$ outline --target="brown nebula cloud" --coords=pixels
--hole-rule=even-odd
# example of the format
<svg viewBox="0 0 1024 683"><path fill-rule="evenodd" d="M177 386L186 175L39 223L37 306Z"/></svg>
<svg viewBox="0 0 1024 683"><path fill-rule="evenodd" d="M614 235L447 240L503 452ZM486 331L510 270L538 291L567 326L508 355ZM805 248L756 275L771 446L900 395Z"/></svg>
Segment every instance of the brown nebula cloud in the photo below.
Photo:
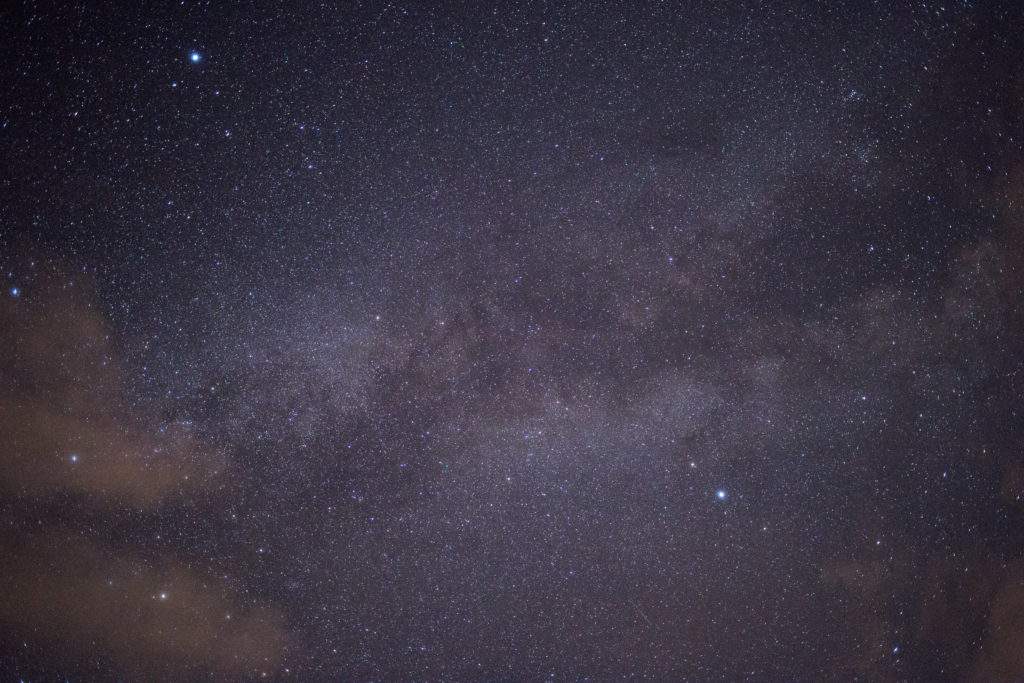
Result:
<svg viewBox="0 0 1024 683"><path fill-rule="evenodd" d="M212 447L200 445L189 433L187 425L163 422L132 405L125 391L125 376L107 325L92 301L77 288L50 283L32 302L7 297L0 305L0 343L6 351L0 368L0 430L5 436L0 453L0 465L6 474L0 486L5 493L41 494L58 490L99 496L148 510L176 492L210 484L224 466L223 459Z"/></svg>
<svg viewBox="0 0 1024 683"><path fill-rule="evenodd" d="M133 677L178 679L198 675L252 675L277 668L289 636L277 611L242 604L234 588L168 551L148 552L106 532L129 518L158 520L162 508L223 483L226 458L211 445L193 436L187 424L163 420L151 409L137 407L128 389L127 374L107 323L87 289L60 276L41 279L33 297L6 297L0 304L0 345L4 350L0 374L0 503L8 502L0 548L0 629L10 635L87 658L104 657L117 672ZM97 524L88 530L74 522L75 510L85 511ZM31 528L19 523L28 515L34 517ZM53 513L55 502L65 512Z"/></svg>
<svg viewBox="0 0 1024 683"><path fill-rule="evenodd" d="M71 649L108 658L132 678L175 678L212 673L222 676L253 675L278 668L287 637L280 614L272 610L243 605L224 583L170 558L164 558L158 567L129 552L111 550L98 543L54 529L31 541L16 544L0 563L0 589L6 597L0 604L0 620L6 625Z"/></svg>
<svg viewBox="0 0 1024 683"><path fill-rule="evenodd" d="M1021 646L1024 641L1024 564L1016 562L996 591L992 601L983 645L971 673L972 678L976 680L1017 680L1024 669L1024 650Z"/></svg>

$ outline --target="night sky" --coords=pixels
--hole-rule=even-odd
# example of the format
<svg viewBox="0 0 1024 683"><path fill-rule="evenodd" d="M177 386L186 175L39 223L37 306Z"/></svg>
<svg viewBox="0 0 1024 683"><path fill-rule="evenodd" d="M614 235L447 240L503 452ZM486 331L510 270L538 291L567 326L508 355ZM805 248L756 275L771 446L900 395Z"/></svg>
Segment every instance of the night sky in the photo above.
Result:
<svg viewBox="0 0 1024 683"><path fill-rule="evenodd" d="M949 1L914 3L344 3L338 7L275 3L4 3L0 28L0 678L29 680L352 679L850 679L1024 678L1024 5Z"/></svg>

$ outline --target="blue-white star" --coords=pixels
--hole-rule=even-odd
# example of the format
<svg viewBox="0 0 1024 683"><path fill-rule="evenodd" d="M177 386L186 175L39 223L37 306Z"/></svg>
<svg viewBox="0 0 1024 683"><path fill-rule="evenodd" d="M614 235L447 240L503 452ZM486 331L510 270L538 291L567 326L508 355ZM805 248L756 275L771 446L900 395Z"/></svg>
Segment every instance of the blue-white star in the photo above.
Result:
<svg viewBox="0 0 1024 683"><path fill-rule="evenodd" d="M726 491L721 489L716 492L717 499L724 500L726 497Z"/></svg>
<svg viewBox="0 0 1024 683"><path fill-rule="evenodd" d="M200 54L196 52L192 52L190 56L191 61L195 63L195 62L199 62L201 58Z"/></svg>
<svg viewBox="0 0 1024 683"><path fill-rule="evenodd" d="M11 289L11 295L15 297L19 296L20 294L20 290L16 287Z"/></svg>

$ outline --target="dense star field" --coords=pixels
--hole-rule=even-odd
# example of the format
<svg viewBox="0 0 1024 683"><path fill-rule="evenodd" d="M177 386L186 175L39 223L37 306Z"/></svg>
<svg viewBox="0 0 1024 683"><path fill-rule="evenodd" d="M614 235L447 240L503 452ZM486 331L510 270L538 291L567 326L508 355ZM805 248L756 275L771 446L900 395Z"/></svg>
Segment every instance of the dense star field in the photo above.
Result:
<svg viewBox="0 0 1024 683"><path fill-rule="evenodd" d="M8 3L0 13L0 475L0 678L16 680L373 679L792 678L943 679L1024 677L1024 29L1021 3L896 3L357 3L289 8L232 3Z"/></svg>

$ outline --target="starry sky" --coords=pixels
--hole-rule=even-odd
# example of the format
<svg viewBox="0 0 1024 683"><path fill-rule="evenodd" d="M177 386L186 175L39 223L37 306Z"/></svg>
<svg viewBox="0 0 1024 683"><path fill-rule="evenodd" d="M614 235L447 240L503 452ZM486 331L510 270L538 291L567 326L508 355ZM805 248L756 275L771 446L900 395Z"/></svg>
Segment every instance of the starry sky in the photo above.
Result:
<svg viewBox="0 0 1024 683"><path fill-rule="evenodd" d="M261 3L6 3L0 13L0 656L2 678L37 680L615 679L1024 678L1024 341L1024 7L1015 2L914 3L429 2Z"/></svg>

